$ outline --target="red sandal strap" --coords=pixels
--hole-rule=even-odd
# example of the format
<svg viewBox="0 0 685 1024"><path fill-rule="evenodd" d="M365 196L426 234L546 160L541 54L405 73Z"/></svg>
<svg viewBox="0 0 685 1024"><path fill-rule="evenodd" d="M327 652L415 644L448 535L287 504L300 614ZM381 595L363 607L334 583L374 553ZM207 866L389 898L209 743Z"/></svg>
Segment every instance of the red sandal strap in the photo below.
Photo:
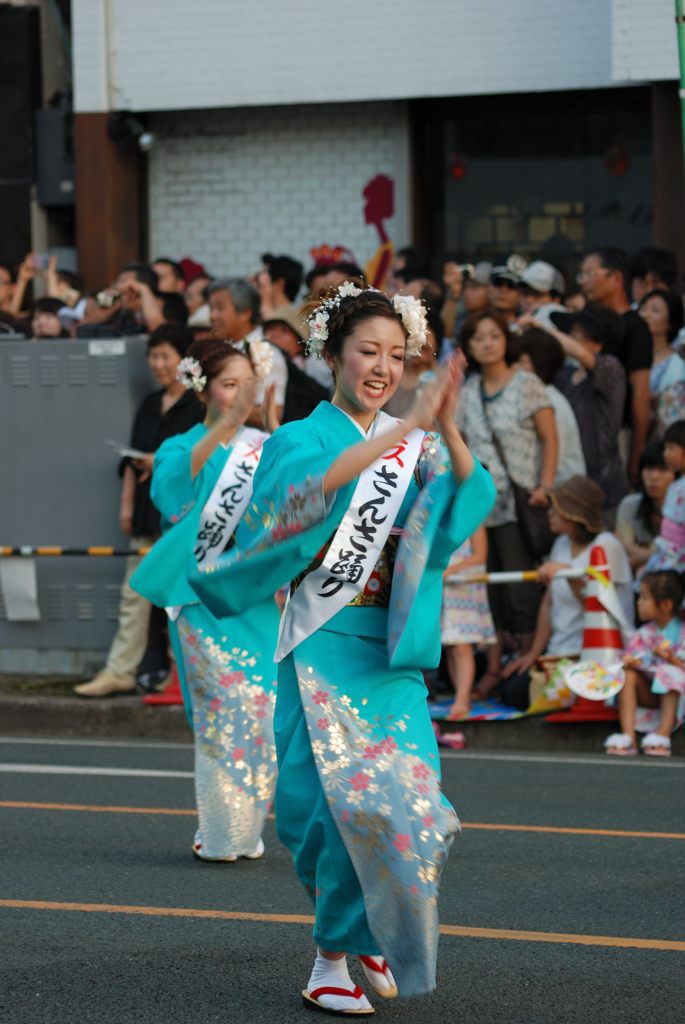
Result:
<svg viewBox="0 0 685 1024"><path fill-rule="evenodd" d="M388 965L384 958L381 965L378 965L370 956L360 955L359 958L362 963L368 968L384 975L388 969Z"/></svg>
<svg viewBox="0 0 685 1024"><path fill-rule="evenodd" d="M336 995L358 999L363 996L363 990L358 985L352 990L331 986L323 986L309 992L309 996L316 1001L320 996L325 994Z"/></svg>

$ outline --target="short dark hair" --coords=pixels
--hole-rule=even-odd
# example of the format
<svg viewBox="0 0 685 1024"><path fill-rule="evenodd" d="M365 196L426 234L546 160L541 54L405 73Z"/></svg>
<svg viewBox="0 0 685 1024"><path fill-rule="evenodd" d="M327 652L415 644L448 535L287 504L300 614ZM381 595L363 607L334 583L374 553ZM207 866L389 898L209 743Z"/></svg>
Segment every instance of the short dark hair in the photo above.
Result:
<svg viewBox="0 0 685 1024"><path fill-rule="evenodd" d="M423 253L416 246L406 246L396 252L396 257L402 257L405 262L405 267L395 272L395 276L399 277L408 282L415 279L430 276L430 268L429 261Z"/></svg>
<svg viewBox="0 0 685 1024"><path fill-rule="evenodd" d="M355 278L364 279L364 271L355 263L348 261L340 261L329 266L329 271L337 271L346 274L350 278Z"/></svg>
<svg viewBox="0 0 685 1024"><path fill-rule="evenodd" d="M75 272L68 270L63 270L57 269L57 277L60 279L72 289L77 291L81 294L84 290L83 279Z"/></svg>
<svg viewBox="0 0 685 1024"><path fill-rule="evenodd" d="M45 296L35 300L31 308L32 315L39 313L45 313L57 315L64 306L63 300L55 297L49 297Z"/></svg>
<svg viewBox="0 0 685 1024"><path fill-rule="evenodd" d="M428 276L427 267L414 263L407 263L404 267L397 270L394 273L395 278L402 281L406 284L412 283L413 281L426 279Z"/></svg>
<svg viewBox="0 0 685 1024"><path fill-rule="evenodd" d="M630 265L630 279L643 278L650 274L662 282L671 290L675 287L678 275L678 270L676 256L671 250L657 247L645 247L635 254Z"/></svg>
<svg viewBox="0 0 685 1024"><path fill-rule="evenodd" d="M657 604L667 600L672 601L673 609L676 616L679 612L685 595L682 576L675 570L663 570L646 573L642 580Z"/></svg>
<svg viewBox="0 0 685 1024"><path fill-rule="evenodd" d="M178 292L160 292L159 297L162 301L162 314L165 320L183 324L187 323L188 317L188 308L182 295Z"/></svg>
<svg viewBox="0 0 685 1024"><path fill-rule="evenodd" d="M460 346L471 362L475 362L471 356L469 348L471 340L481 322L485 320L492 320L506 337L505 360L508 365L513 365L519 358L520 343L519 336L511 331L508 320L500 313L490 308L477 312L468 317L461 329L459 338Z"/></svg>
<svg viewBox="0 0 685 1024"><path fill-rule="evenodd" d="M670 425L666 430L663 436L663 442L665 446L668 443L677 445L685 450L685 419L681 419Z"/></svg>
<svg viewBox="0 0 685 1024"><path fill-rule="evenodd" d="M684 311L682 298L677 292L663 289L654 289L645 295L641 300L637 309L641 309L647 301L655 298L662 299L667 308L668 318L668 337L669 341L673 341L676 337L683 326L684 320Z"/></svg>
<svg viewBox="0 0 685 1024"><path fill-rule="evenodd" d="M317 264L307 272L305 279L305 284L307 289L311 289L312 283L316 277L327 275L331 269L330 264Z"/></svg>
<svg viewBox="0 0 685 1024"><path fill-rule="evenodd" d="M284 285L284 290L286 295L291 302L295 299L301 287L304 268L300 262L286 255L274 256L268 253L261 256L263 263L267 268L272 283L282 278Z"/></svg>
<svg viewBox="0 0 685 1024"><path fill-rule="evenodd" d="M185 324L177 322L168 322L162 324L153 331L148 340L147 347L148 354L155 347L167 343L174 348L183 359L194 340L192 331Z"/></svg>
<svg viewBox="0 0 685 1024"><path fill-rule="evenodd" d="M434 308L441 309L444 302L444 289L442 285L435 281L428 279L421 291L420 296L421 300L427 308Z"/></svg>
<svg viewBox="0 0 685 1024"><path fill-rule="evenodd" d="M141 262L130 262L121 267L120 273L131 272L135 274L137 281L148 286L156 294L159 289L159 284L158 275L149 264Z"/></svg>
<svg viewBox="0 0 685 1024"><path fill-rule="evenodd" d="M183 269L179 263L167 257L160 257L152 260L153 270L154 268L154 264L163 264L169 266L177 280L181 281L185 281L185 277Z"/></svg>
<svg viewBox="0 0 685 1024"><path fill-rule="evenodd" d="M563 367L565 362L565 356L563 348L556 338L541 328L529 327L523 331L520 337L520 348L521 354L527 354L533 366L535 374L547 385L553 384L556 376Z"/></svg>
<svg viewBox="0 0 685 1024"><path fill-rule="evenodd" d="M14 266L8 262L0 261L0 269L5 270L11 279L12 283L16 283L16 271Z"/></svg>
<svg viewBox="0 0 685 1024"><path fill-rule="evenodd" d="M602 268L621 273L624 288L627 293L629 281L629 263L627 255L624 250L617 247L602 247L588 250L585 255L590 256L594 255L598 257Z"/></svg>

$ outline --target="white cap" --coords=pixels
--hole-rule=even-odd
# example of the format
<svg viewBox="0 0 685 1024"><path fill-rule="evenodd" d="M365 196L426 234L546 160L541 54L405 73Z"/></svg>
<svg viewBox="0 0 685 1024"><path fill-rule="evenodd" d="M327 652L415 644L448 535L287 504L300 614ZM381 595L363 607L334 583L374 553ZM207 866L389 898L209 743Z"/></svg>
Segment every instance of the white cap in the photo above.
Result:
<svg viewBox="0 0 685 1024"><path fill-rule="evenodd" d="M566 292L566 283L563 274L555 268L554 281L552 288L552 290L561 296L564 296Z"/></svg>
<svg viewBox="0 0 685 1024"><path fill-rule="evenodd" d="M552 290L558 278L558 273L552 265L544 261L536 260L526 267L521 276L520 283L526 285L533 290L540 293L546 293Z"/></svg>

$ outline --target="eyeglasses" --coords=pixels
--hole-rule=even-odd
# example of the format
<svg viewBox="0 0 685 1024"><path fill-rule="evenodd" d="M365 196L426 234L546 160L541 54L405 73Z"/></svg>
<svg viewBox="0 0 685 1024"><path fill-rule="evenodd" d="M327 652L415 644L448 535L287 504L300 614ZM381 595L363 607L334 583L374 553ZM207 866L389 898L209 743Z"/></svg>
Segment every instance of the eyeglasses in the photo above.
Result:
<svg viewBox="0 0 685 1024"><path fill-rule="evenodd" d="M511 279L504 277L500 277L498 276L491 279L491 283L494 287L499 288L507 288L513 290L517 290L517 286Z"/></svg>
<svg viewBox="0 0 685 1024"><path fill-rule="evenodd" d="M598 269L582 270L577 273L575 280L579 284L586 280L591 280L594 278L603 274L610 274L612 271L606 268L596 268Z"/></svg>

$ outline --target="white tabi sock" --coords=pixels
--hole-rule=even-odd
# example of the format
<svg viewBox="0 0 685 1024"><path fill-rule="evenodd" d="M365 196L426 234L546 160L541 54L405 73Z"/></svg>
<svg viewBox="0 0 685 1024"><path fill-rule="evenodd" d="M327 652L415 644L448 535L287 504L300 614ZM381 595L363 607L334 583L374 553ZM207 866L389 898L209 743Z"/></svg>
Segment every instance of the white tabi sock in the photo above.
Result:
<svg viewBox="0 0 685 1024"><path fill-rule="evenodd" d="M389 968L386 963L385 970L380 970L385 962L383 955L377 955L373 956L359 957L365 975L372 987L377 993L385 998L394 998L397 994L397 986L394 978ZM369 961L377 966L379 970L375 970L368 963Z"/></svg>
<svg viewBox="0 0 685 1024"><path fill-rule="evenodd" d="M323 987L332 987L344 989L353 993L356 987L349 974L347 965L346 956L336 960L326 959L317 949L317 955L307 987L309 993ZM323 994L317 998L319 1003L326 1008L339 1011L372 1010L371 1004L362 992L358 998L353 995L347 996L328 994Z"/></svg>

